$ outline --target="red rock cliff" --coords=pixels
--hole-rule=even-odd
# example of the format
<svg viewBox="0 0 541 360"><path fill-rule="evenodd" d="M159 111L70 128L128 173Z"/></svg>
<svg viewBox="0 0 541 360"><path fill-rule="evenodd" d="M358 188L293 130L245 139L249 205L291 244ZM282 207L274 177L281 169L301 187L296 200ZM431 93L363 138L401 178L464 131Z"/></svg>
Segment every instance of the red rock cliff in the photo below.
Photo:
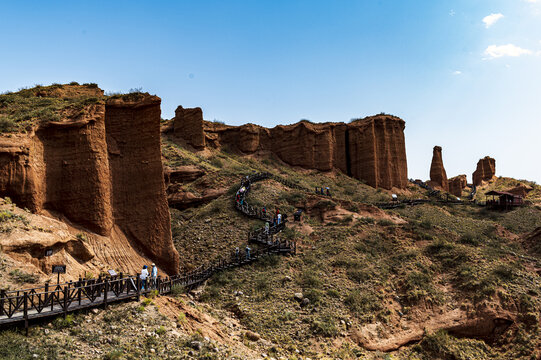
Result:
<svg viewBox="0 0 541 360"><path fill-rule="evenodd" d="M431 164L430 173L430 185L432 186L441 187L443 190L448 191L448 181L445 169L443 165L442 154L442 148L439 146L435 146L433 149L433 156Z"/></svg>
<svg viewBox="0 0 541 360"><path fill-rule="evenodd" d="M465 175L458 175L458 176L451 178L448 180L449 188L449 193L450 193L458 197L462 196L462 192L465 187L466 189L467 183L467 176Z"/></svg>
<svg viewBox="0 0 541 360"><path fill-rule="evenodd" d="M405 122L397 117L386 115L380 115L357 120L350 123L314 123L304 121L291 125L280 125L270 129L251 124L237 127L203 121L198 117L191 120L183 114L189 109L183 109L182 114L174 119L174 130L176 135L181 137L188 143L193 144L191 133L199 133L199 129L204 132L206 146L217 148L225 146L246 154L273 154L289 165L325 171L336 169L356 178L365 181L371 186L391 189L392 187L403 188L407 187L407 165L404 135ZM184 132L187 127L192 130Z"/></svg>
<svg viewBox="0 0 541 360"><path fill-rule="evenodd" d="M478 161L476 171L472 174L473 180L473 185L477 186L481 185L483 181L489 181L493 179L495 175L495 159L487 156Z"/></svg>
<svg viewBox="0 0 541 360"><path fill-rule="evenodd" d="M96 95L103 99L85 107L74 115L66 114L61 121L36 123L28 133L0 134L0 196L8 196L18 205L39 213L45 210L53 211L75 223L98 234L109 238L112 243L120 236L114 228L119 227L134 247L154 261L166 272L177 273L180 259L172 244L170 225L161 160L159 127L160 119L160 98L144 95L133 101L111 99L105 104L102 91L96 88ZM72 93L78 90L76 86L64 86ZM85 92L89 89L81 87Z"/></svg>
<svg viewBox="0 0 541 360"><path fill-rule="evenodd" d="M166 198L163 169L161 160L160 139L161 99L155 96L147 96L133 101L126 101L118 99L108 99L106 106L105 119L110 168L113 215L114 222L122 229L143 253L152 259L159 259L159 266L170 273L176 273L179 268L179 258L172 242L169 211Z"/></svg>

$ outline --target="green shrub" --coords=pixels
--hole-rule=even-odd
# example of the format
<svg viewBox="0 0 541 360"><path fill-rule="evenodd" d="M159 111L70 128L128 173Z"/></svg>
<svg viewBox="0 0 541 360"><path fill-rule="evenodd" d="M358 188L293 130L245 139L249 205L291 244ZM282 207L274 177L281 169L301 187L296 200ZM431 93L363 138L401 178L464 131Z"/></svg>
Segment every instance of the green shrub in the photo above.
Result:
<svg viewBox="0 0 541 360"><path fill-rule="evenodd" d="M122 359L123 355L123 351L121 350L114 350L112 351L111 351L104 356L104 360L118 360Z"/></svg>
<svg viewBox="0 0 541 360"><path fill-rule="evenodd" d="M332 316L328 315L324 315L319 318L314 320L311 325L311 329L313 333L321 335L327 337L332 337L338 335L338 328L336 327L335 320Z"/></svg>
<svg viewBox="0 0 541 360"><path fill-rule="evenodd" d="M363 315L379 311L382 309L381 300L376 294L369 292L362 292L358 289L354 289L345 298L344 302L351 310L359 315Z"/></svg>
<svg viewBox="0 0 541 360"><path fill-rule="evenodd" d="M59 317L55 319L53 323L56 328L59 329L66 328L70 327L75 324L75 320L74 315L70 314L67 314L65 318L63 317Z"/></svg>
<svg viewBox="0 0 541 360"><path fill-rule="evenodd" d="M181 285L173 285L171 289L170 295L174 297L178 297L182 295L186 292L186 289Z"/></svg>
<svg viewBox="0 0 541 360"><path fill-rule="evenodd" d="M162 335L166 333L166 330L164 326L160 326L159 328L155 330L155 333L158 335Z"/></svg>
<svg viewBox="0 0 541 360"><path fill-rule="evenodd" d="M15 282L20 283L37 283L39 279L39 275L29 274L24 272L18 269L14 269L16 270L12 270L9 274L13 279Z"/></svg>

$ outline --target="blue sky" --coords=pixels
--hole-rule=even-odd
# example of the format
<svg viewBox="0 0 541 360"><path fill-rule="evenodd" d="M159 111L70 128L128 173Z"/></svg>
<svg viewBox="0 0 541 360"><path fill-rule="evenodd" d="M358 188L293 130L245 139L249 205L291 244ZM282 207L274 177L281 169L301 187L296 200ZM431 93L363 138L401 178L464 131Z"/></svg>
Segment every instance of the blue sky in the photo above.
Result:
<svg viewBox="0 0 541 360"><path fill-rule="evenodd" d="M234 126L249 122L267 126L293 123L304 118L317 122L342 121L383 112L399 116L406 121L406 144L410 177L428 179L433 145L441 145L448 177L466 173L470 181L478 159L488 154L496 159L497 175L541 181L539 139L541 130L541 0L339 1L115 1L1 1L0 91L15 90L21 87L58 82L96 82L106 91L123 91L140 87L161 97L163 117L171 118L177 105L202 107L205 119L223 121Z"/></svg>

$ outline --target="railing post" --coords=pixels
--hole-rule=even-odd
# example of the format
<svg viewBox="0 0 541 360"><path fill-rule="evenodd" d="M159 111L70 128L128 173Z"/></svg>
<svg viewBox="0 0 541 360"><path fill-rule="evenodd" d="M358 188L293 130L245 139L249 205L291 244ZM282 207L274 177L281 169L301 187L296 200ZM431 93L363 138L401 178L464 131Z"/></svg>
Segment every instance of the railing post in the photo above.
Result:
<svg viewBox="0 0 541 360"><path fill-rule="evenodd" d="M136 282L137 301L140 301L141 289L140 279L141 278L137 277Z"/></svg>
<svg viewBox="0 0 541 360"><path fill-rule="evenodd" d="M78 304L81 305L81 294L82 296L81 292L82 290L80 282L79 285L77 289L78 293L77 295L78 299Z"/></svg>
<svg viewBox="0 0 541 360"><path fill-rule="evenodd" d="M24 292L24 310L23 308L24 313L25 329L25 333L27 337L28 335L28 293L26 292Z"/></svg>
<svg viewBox="0 0 541 360"><path fill-rule="evenodd" d="M157 281L156 288L158 292L158 294L162 295L161 294L161 277L159 277L161 276L157 277Z"/></svg>
<svg viewBox="0 0 541 360"><path fill-rule="evenodd" d="M107 278L105 278L104 301L104 309L108 308L107 307L107 299L109 288L109 282Z"/></svg>
<svg viewBox="0 0 541 360"><path fill-rule="evenodd" d="M64 305L64 318L66 318L67 314L67 304L69 292L69 290L68 286L65 286L64 289L64 297L63 301Z"/></svg>
<svg viewBox="0 0 541 360"><path fill-rule="evenodd" d="M6 292L5 290L1 290L0 293L0 316L4 314L4 306L6 294Z"/></svg>

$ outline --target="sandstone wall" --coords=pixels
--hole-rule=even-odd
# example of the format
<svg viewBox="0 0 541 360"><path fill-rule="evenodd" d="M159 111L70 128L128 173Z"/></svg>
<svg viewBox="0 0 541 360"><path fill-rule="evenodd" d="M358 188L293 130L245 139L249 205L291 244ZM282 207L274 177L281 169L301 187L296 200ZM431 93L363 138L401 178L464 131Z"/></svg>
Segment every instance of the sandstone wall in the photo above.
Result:
<svg viewBox="0 0 541 360"><path fill-rule="evenodd" d="M174 133L190 143L190 132L183 133L182 129L200 127L204 133L206 146L217 148L226 147L247 154L273 154L289 165L324 171L338 169L351 176L365 181L371 186L391 189L392 187L403 188L407 187L407 164L404 135L405 122L397 117L386 115L380 115L366 118L348 123L330 123L316 124L306 121L284 126L280 125L270 129L251 124L235 127L193 119L186 123L186 118L183 114L182 120L174 118ZM182 124L182 127L177 129L177 124Z"/></svg>
<svg viewBox="0 0 541 360"><path fill-rule="evenodd" d="M439 146L435 146L433 149L433 156L431 164L430 173L430 185L434 187L441 187L443 190L448 191L448 181L442 158L442 148Z"/></svg>
<svg viewBox="0 0 541 360"><path fill-rule="evenodd" d="M0 134L0 196L8 196L18 205L37 213L51 211L101 236L110 242L110 256L114 256L118 244L125 248L125 238L137 249L169 273L177 273L179 268L179 257L172 243L160 148L160 98L143 95L132 102L115 99L86 106L80 115L57 122L42 123L26 134Z"/></svg>
<svg viewBox="0 0 541 360"><path fill-rule="evenodd" d="M472 174L473 180L473 185L477 186L481 185L483 181L489 181L493 179L495 175L495 159L487 156L478 161L476 171Z"/></svg>
<svg viewBox="0 0 541 360"><path fill-rule="evenodd" d="M174 130L175 134L186 139L188 143L196 148L201 148L205 146L205 138L203 130L203 116L201 108L184 108L180 106L175 110Z"/></svg>
<svg viewBox="0 0 541 360"><path fill-rule="evenodd" d="M449 193L450 193L458 197L462 196L462 190L466 188L467 184L467 176L465 175L459 175L457 176L449 179L448 181L449 189Z"/></svg>
<svg viewBox="0 0 541 360"><path fill-rule="evenodd" d="M160 267L172 274L179 270L179 257L173 246L170 227L170 218L165 191L164 176L161 159L160 138L161 100L156 96L144 98L144 100L131 102L114 99L107 101L105 119L111 178L113 214L114 221L128 236L135 244L135 246L150 258L160 260Z"/></svg>

